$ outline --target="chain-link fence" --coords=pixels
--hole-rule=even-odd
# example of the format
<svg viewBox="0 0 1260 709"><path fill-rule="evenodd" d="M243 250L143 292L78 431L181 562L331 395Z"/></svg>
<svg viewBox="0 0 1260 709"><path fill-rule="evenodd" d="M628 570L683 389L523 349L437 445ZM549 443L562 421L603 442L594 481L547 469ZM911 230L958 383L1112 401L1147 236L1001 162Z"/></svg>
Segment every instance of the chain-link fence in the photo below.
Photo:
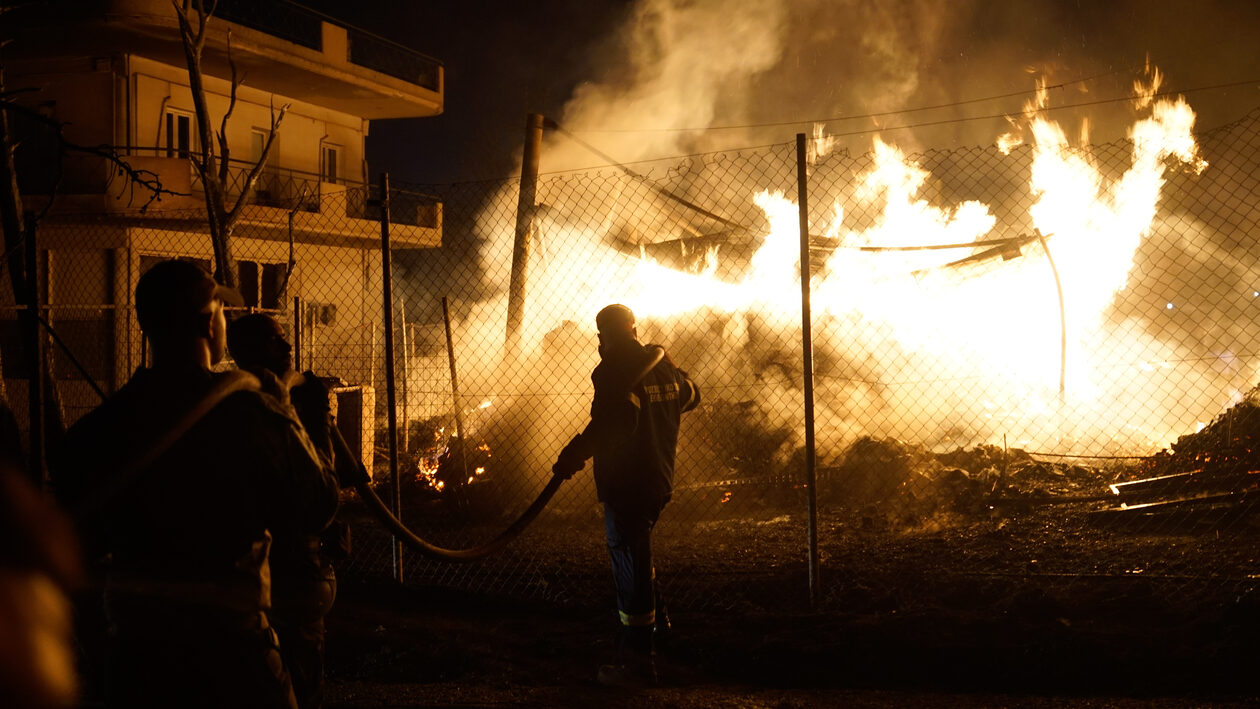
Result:
<svg viewBox="0 0 1260 709"><path fill-rule="evenodd" d="M637 311L641 340L660 343L702 388L703 405L683 420L673 497L655 534L659 577L673 603L690 608L799 607L818 589L821 603L852 609L896 610L944 604L979 609L1035 594L1106 604L1142 589L1174 604L1238 596L1258 571L1251 540L1260 431L1255 399L1260 197L1260 112L1198 136L1195 156L1172 115L1157 113L1128 141L1072 149L1039 132L1035 145L938 151L908 157L879 142L871 153L816 155L807 170L813 377L806 379L802 345L797 145L785 144L623 168L541 176L533 209L519 208L519 180L392 190L389 201L392 273L382 270L380 190L363 186L259 199L237 228L234 246L247 307L274 313L289 329L300 368L337 379L338 421L388 498L397 486L403 520L420 535L446 547L486 542L519 514L548 482L553 457L587 420L596 350L594 313L618 301ZM39 227L45 313L64 346L48 344L69 420L96 403L86 377L108 392L146 357L130 306L135 277L160 257L211 258L198 210L49 217ZM588 470L564 485L543 515L503 552L469 564L431 561L400 547L349 497L344 512L355 521L354 556L338 570L344 578L388 578L561 602L600 602L612 596L599 512ZM5 373L15 410L26 406L20 364L6 341ZM387 367L383 313L386 274L393 294L393 363ZM397 480L392 479L386 411L395 400ZM812 393L815 456L805 455L806 393ZM510 318L513 278L524 284L519 323ZM810 519L817 520L818 575L810 565Z"/></svg>

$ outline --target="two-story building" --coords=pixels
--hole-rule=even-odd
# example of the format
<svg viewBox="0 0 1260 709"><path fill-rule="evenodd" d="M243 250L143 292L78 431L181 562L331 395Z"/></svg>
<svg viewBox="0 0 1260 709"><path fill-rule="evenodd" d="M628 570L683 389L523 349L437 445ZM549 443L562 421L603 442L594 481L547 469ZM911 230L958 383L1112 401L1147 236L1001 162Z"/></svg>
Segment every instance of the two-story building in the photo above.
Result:
<svg viewBox="0 0 1260 709"><path fill-rule="evenodd" d="M364 145L371 120L438 115L443 109L443 72L440 62L285 0L220 0L209 26L203 57L204 83L215 132L229 105L233 64L239 79L235 104L224 126L231 157L227 189L233 203L250 168L262 155L274 112L288 106L253 196L243 210L232 241L241 286L248 308L275 313L299 338L301 365L361 387L367 414L382 357L380 225L377 188L365 160ZM29 119L12 121L24 140L16 155L22 192L29 208L41 209L55 190L52 211L39 222L40 277L46 316L94 381L108 392L121 385L146 358L132 304L135 282L151 263L173 257L194 259L210 267L212 254L200 181L188 157L199 149L197 123L176 13L170 0L55 0L5 14L12 40L2 53L7 90L19 90L22 104L62 125L65 139L82 146L108 146L135 169L145 171L174 193L155 200L103 158L74 153L59 156L49 131ZM423 195L391 193L391 241L404 249L440 246L442 225L441 202ZM54 354L60 390L71 420L98 401L78 370ZM10 395L19 410L26 390L15 367L5 362ZM14 300L5 282L1 317L14 322Z"/></svg>

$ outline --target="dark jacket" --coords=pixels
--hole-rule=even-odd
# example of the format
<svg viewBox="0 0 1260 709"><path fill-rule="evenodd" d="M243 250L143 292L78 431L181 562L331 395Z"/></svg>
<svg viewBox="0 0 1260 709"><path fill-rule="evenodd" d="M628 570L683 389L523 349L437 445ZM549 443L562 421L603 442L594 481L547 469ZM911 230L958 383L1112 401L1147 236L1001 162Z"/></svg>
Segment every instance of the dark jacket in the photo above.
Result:
<svg viewBox="0 0 1260 709"><path fill-rule="evenodd" d="M222 376L194 368L176 373L161 373L142 368L114 396L76 423L67 433L63 446L52 460L53 483L59 498L73 509L94 511L80 518L84 535L92 535L101 552L110 554L109 584L120 593L172 598L247 609L268 608L270 601L268 549L272 536L279 543L317 533L327 525L337 508L337 481L326 463L318 456L290 409L258 391L239 391L228 396L108 500L91 499L133 459L154 448L175 422L192 410Z"/></svg>
<svg viewBox="0 0 1260 709"><path fill-rule="evenodd" d="M700 399L698 387L665 356L639 380L634 380L651 361L658 347L631 341L606 354L591 375L594 388L590 425L582 435L583 443L594 456L594 477L599 499L615 508L629 512L659 513L672 495L676 448L681 414L696 408Z"/></svg>

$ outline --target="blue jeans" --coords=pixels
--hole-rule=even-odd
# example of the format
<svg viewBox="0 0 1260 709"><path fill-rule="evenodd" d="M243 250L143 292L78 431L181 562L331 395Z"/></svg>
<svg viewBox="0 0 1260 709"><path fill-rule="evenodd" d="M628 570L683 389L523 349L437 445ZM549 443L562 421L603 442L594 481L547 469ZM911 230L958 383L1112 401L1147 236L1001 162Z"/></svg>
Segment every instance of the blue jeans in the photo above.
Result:
<svg viewBox="0 0 1260 709"><path fill-rule="evenodd" d="M655 621L654 570L651 547L651 533L659 515L659 510L654 513L631 512L617 509L605 502L604 511L606 538L612 567L620 618L623 625L633 627L651 627Z"/></svg>

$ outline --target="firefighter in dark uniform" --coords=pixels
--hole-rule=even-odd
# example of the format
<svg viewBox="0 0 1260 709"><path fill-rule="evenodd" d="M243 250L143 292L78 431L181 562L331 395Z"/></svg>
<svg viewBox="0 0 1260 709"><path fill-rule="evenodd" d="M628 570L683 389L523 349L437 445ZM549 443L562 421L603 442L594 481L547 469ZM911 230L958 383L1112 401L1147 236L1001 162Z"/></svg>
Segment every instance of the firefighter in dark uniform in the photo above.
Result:
<svg viewBox="0 0 1260 709"><path fill-rule="evenodd" d="M554 474L569 477L584 467L586 459L594 457L594 476L598 497L604 507L606 535L615 584L621 627L614 664L600 667L599 679L602 683L623 686L651 685L656 682L653 642L657 611L650 533L671 496L676 449L681 414L697 407L701 395L686 373L674 366L661 347L639 343L633 311L616 303L601 310L596 317L601 361L591 375L594 389L590 424L561 451L553 467Z"/></svg>
<svg viewBox="0 0 1260 709"><path fill-rule="evenodd" d="M332 518L337 506L337 482L288 406L259 390L244 373L212 373L226 352L225 302L240 304L240 294L217 285L206 272L188 261L165 261L143 274L136 287L136 316L152 347L152 367L141 367L116 394L73 426L51 462L55 492L75 511L81 534L97 556L105 556L105 604L109 625L106 698L111 707L297 707L269 617L271 542L320 532Z"/></svg>
<svg viewBox="0 0 1260 709"><path fill-rule="evenodd" d="M271 562L273 595L271 619L279 636L281 653L290 675L300 709L318 709L323 704L325 629L324 619L335 601L337 584L332 562L349 556L349 528L337 519L321 535L311 534L292 540L278 540L273 548ZM287 396L320 455L332 466L342 489L370 481L364 466L354 456L335 425L330 408L330 389L310 370L300 375L292 372L292 349L279 322L267 314L253 313L237 318L228 327L228 347L238 366L267 380L277 379L293 385L278 396Z"/></svg>

